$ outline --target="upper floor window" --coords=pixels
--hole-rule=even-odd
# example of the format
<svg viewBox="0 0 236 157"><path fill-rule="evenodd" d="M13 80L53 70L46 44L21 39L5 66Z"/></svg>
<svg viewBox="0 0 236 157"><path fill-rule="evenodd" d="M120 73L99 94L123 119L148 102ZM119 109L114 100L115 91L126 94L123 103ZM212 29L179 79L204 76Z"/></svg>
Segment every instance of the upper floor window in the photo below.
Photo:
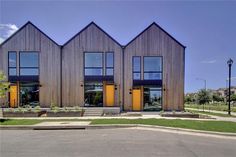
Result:
<svg viewBox="0 0 236 157"><path fill-rule="evenodd" d="M35 76L39 75L39 53L37 52L20 52L20 75L23 76L32 76L37 75Z"/></svg>
<svg viewBox="0 0 236 157"><path fill-rule="evenodd" d="M141 57L139 56L134 56L133 59L133 80L140 80L141 78Z"/></svg>
<svg viewBox="0 0 236 157"><path fill-rule="evenodd" d="M113 76L114 74L114 53L112 52L106 52L106 75L109 76Z"/></svg>
<svg viewBox="0 0 236 157"><path fill-rule="evenodd" d="M103 53L97 52L99 53L85 53L85 65L84 63L85 67L85 75L88 76L102 76L103 74Z"/></svg>
<svg viewBox="0 0 236 157"><path fill-rule="evenodd" d="M162 57L157 57L145 56L144 59L144 80L161 80L162 78Z"/></svg>
<svg viewBox="0 0 236 157"><path fill-rule="evenodd" d="M17 53L14 51L10 52L8 54L8 70L9 76L16 76L17 74Z"/></svg>

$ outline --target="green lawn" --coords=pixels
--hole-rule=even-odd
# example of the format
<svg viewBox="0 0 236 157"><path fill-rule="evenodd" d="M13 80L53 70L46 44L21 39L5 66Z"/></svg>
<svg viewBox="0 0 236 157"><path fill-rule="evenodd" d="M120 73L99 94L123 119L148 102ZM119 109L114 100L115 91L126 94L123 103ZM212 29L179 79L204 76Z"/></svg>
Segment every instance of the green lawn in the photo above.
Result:
<svg viewBox="0 0 236 157"><path fill-rule="evenodd" d="M1 119L0 121L0 125L33 125L41 122L44 120L30 119Z"/></svg>
<svg viewBox="0 0 236 157"><path fill-rule="evenodd" d="M236 116L232 115L228 115L227 113L225 114L221 113L217 113L205 111L198 111L196 110L186 109L186 111L193 113L203 114L215 116L224 117L231 117L236 118Z"/></svg>
<svg viewBox="0 0 236 157"><path fill-rule="evenodd" d="M136 124L153 125L160 126L173 127L190 129L201 130L210 131L225 132L229 132L236 133L236 124L235 122L217 121L204 121L192 120L188 120L172 119L174 120L166 119L97 119L92 121L92 124Z"/></svg>
<svg viewBox="0 0 236 157"><path fill-rule="evenodd" d="M209 131L226 132L236 133L236 124L235 122L217 121L210 121L190 120L170 119L93 119L95 120L90 120L92 125L105 124L140 124L149 125L160 126L173 127L190 129L201 130ZM0 125L31 125L39 123L45 121L82 121L77 119L71 120L45 120L25 119L10 119L5 121L1 120Z"/></svg>
<svg viewBox="0 0 236 157"><path fill-rule="evenodd" d="M46 120L38 119L1 119L0 121L0 125L32 125L37 124L42 122L46 122L61 121L59 122L64 121L88 121L90 120L85 120L81 119L83 120L73 119L59 119L61 120L53 119L44 119Z"/></svg>
<svg viewBox="0 0 236 157"><path fill-rule="evenodd" d="M224 111L228 111L228 105L221 103L223 104L205 104L204 106L205 110L209 110ZM203 109L203 105L193 104L185 104L186 109L187 108L202 109ZM232 112L236 112L236 106L231 105L231 110Z"/></svg>

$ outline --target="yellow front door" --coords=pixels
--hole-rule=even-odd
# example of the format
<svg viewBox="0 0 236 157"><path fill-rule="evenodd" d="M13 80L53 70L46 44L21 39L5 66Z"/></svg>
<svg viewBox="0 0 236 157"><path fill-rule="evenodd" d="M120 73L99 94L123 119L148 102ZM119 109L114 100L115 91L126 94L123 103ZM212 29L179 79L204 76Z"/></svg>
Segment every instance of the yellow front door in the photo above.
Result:
<svg viewBox="0 0 236 157"><path fill-rule="evenodd" d="M140 111L141 109L141 89L133 89L132 96L132 102L133 110L136 111Z"/></svg>
<svg viewBox="0 0 236 157"><path fill-rule="evenodd" d="M10 88L10 107L17 107L17 86L15 85L11 85Z"/></svg>
<svg viewBox="0 0 236 157"><path fill-rule="evenodd" d="M106 106L110 106L108 107L114 106L114 98L115 94L114 85L106 85L106 91L105 89L106 93Z"/></svg>

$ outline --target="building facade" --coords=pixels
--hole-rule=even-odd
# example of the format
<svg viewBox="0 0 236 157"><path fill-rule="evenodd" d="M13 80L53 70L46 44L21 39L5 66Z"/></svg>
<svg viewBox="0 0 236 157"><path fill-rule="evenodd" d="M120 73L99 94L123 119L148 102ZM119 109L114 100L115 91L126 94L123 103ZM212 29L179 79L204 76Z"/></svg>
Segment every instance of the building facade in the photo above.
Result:
<svg viewBox="0 0 236 157"><path fill-rule="evenodd" d="M122 45L114 39L97 25L93 21L63 45L59 45L29 21L15 33L0 45L0 70L4 72L10 84L10 91L6 98L1 100L1 103L6 103L11 107L15 107L27 105L34 106L48 107L52 104L62 107L76 106L87 107L118 107L125 111L148 111L171 110L183 110L184 102L184 79L185 47L170 35L157 24L153 23L126 45Z"/></svg>

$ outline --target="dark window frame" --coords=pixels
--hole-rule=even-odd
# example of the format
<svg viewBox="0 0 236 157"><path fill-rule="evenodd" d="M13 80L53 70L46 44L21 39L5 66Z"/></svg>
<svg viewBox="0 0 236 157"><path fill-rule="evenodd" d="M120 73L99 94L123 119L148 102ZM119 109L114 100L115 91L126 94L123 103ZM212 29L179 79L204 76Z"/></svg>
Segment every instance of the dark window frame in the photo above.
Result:
<svg viewBox="0 0 236 157"><path fill-rule="evenodd" d="M160 91L161 93L161 101L160 99L161 107L162 111L163 109L163 87L154 86L150 85L152 86L148 85L150 86L144 86L143 89L143 107L144 109L145 102L144 103L145 99L144 97L145 97L144 91L145 93L145 88L155 88L157 89L152 89L152 91ZM147 110L143 109L143 111L149 111ZM159 111L158 109L157 111Z"/></svg>
<svg viewBox="0 0 236 157"><path fill-rule="evenodd" d="M163 80L163 56L143 56L143 80L160 80L158 79L145 79L144 75L145 77L145 73L154 73L161 74L161 80ZM145 61L144 63L145 58L160 58L161 60L161 71L145 71Z"/></svg>
<svg viewBox="0 0 236 157"><path fill-rule="evenodd" d="M84 70L83 68L84 76L103 76L104 74L103 63L104 65L104 56L103 52L97 52L91 51L93 52L85 51L83 55L83 64ZM85 64L85 55L90 53L95 53L102 54L102 66L100 67L86 67ZM86 75L85 72L86 69L101 69L102 71L102 75Z"/></svg>
<svg viewBox="0 0 236 157"><path fill-rule="evenodd" d="M19 76L39 76L40 74L40 55L39 51L19 51ZM21 67L21 54L23 53L27 53L31 54L34 53L38 54L38 67ZM38 69L38 74L36 75L21 75L21 69Z"/></svg>
<svg viewBox="0 0 236 157"><path fill-rule="evenodd" d="M114 52L110 51L106 52L105 53L105 75L108 76L114 76L114 66L115 62L114 64L115 60ZM113 54L113 63L112 67L107 66L107 54L108 54L111 53ZM107 72L108 69L112 69L113 73L112 75L108 75Z"/></svg>
<svg viewBox="0 0 236 157"><path fill-rule="evenodd" d="M17 59L17 51L8 51L8 76L17 76L17 62L18 64ZM14 53L16 56L16 66L14 67L10 67L10 61L9 63L10 59L9 61L10 57L10 53ZM16 74L14 75L10 75L10 69L15 69L16 70Z"/></svg>
<svg viewBox="0 0 236 157"><path fill-rule="evenodd" d="M135 80L141 80L141 56L133 56L132 59L132 79ZM140 62L140 70L138 71L134 71L134 58L139 58ZM140 74L140 78L138 79L134 79L134 74L136 74L139 73Z"/></svg>

